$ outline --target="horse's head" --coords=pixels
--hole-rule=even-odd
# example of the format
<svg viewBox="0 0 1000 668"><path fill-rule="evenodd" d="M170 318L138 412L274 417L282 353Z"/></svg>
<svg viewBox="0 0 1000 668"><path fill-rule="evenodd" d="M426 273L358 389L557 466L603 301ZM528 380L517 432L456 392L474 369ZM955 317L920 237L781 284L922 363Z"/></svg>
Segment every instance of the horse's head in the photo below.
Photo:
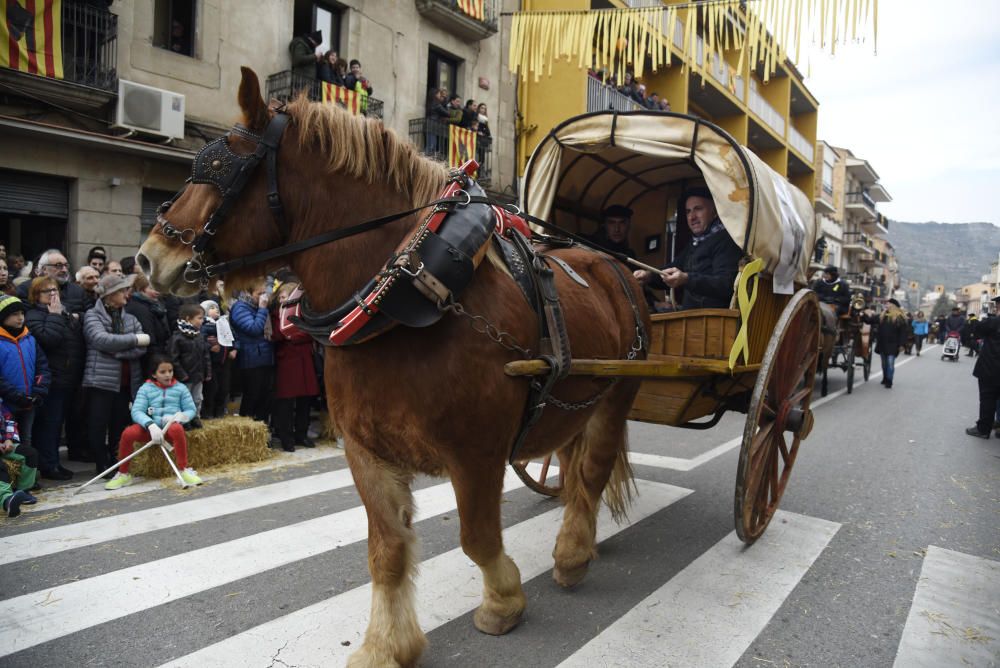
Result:
<svg viewBox="0 0 1000 668"><path fill-rule="evenodd" d="M206 145L195 158L191 175L182 190L158 210L156 223L135 258L156 289L184 296L196 294L212 277L205 269L211 264L247 255L280 244L284 235L273 213L275 198L269 203L269 172L275 176L280 162L282 180L293 181L300 176L290 153L296 150L297 142L285 135L295 132L283 127L288 118L268 108L261 95L258 78L252 70L244 66L238 96L243 121L226 135ZM226 278L229 289L237 287L243 278L263 274L266 268L260 266L242 276L238 271Z"/></svg>

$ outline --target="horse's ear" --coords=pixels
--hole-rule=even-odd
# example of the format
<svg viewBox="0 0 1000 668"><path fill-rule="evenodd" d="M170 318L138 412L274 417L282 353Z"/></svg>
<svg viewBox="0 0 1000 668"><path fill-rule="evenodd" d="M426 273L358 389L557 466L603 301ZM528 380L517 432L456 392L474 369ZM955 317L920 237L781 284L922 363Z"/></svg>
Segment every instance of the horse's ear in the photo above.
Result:
<svg viewBox="0 0 1000 668"><path fill-rule="evenodd" d="M244 116L244 126L253 131L262 132L267 125L269 119L267 106L261 95L259 81L255 72L250 67L241 67L242 78L238 93L238 100Z"/></svg>

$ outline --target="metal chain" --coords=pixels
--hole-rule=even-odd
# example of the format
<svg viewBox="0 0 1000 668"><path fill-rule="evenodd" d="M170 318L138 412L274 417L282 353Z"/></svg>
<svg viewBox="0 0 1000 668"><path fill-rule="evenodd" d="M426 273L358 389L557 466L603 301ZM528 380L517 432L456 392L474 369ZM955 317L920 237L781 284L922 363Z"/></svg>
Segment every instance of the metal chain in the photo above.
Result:
<svg viewBox="0 0 1000 668"><path fill-rule="evenodd" d="M575 411L587 409L594 405L603 398L608 393L618 380L616 377L609 380L608 384L589 399L578 402L568 402L561 400L550 394L545 399L546 403L550 404L565 411ZM540 385L537 382L532 384L536 389L540 389Z"/></svg>
<svg viewBox="0 0 1000 668"><path fill-rule="evenodd" d="M438 308L443 312L449 312L469 319L473 330L485 335L498 344L508 350L519 353L528 360L533 357L530 350L520 345L508 332L501 330L488 321L485 317L468 313L461 304L449 296L447 303L438 303Z"/></svg>

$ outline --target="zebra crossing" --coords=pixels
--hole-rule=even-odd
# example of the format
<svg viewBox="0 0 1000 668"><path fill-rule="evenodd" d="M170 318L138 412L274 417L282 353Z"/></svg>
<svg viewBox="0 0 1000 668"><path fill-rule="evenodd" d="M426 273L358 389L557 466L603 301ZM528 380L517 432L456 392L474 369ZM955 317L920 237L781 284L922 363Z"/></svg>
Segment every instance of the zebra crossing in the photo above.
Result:
<svg viewBox="0 0 1000 668"><path fill-rule="evenodd" d="M338 666L361 644L371 595L365 564L366 518L342 456L329 456L307 463L288 481L264 478L248 487L214 493L210 484L188 494L154 488L131 498L87 493L94 511L81 521L68 522L58 514L82 507L54 505L47 523L44 505L21 516L38 522L0 524L0 620L0 664L7 666L105 665L195 667ZM579 591L562 592L550 581L551 551L562 514L559 504L533 494L511 473L504 480L504 541L530 593L526 625L548 625L539 610L585 601L586 610L564 610L567 617L588 619L573 638L548 637L560 650L531 660L537 666L706 666L765 665L747 654L844 529L836 521L780 510L762 539L747 549L730 530L699 524L697 479L636 480L638 495L626 523L618 525L602 512L597 526L600 557ZM909 611L894 643L895 666L1000 665L1000 562L929 544L915 567L913 597L897 603ZM482 592L479 571L458 546L455 497L448 482L419 478L414 491L418 513L415 519L423 550L417 584L417 613L434 649L447 634L466 627ZM627 586L637 559L638 538L666 524L685 527L686 535L708 537L662 578L645 578L642 591L622 605L602 607L612 593ZM482 643L478 654L496 657L482 665L528 665L504 655L524 638L517 630L500 640L469 632L468 641ZM423 665L473 665L466 657L449 649ZM108 505L144 497L143 506L121 513ZM656 455L636 453L632 462L655 469ZM704 463L734 448L728 441L711 450ZM664 540L662 550L685 553L681 546ZM673 466L696 468L678 457ZM106 555L124 555L120 564Z"/></svg>

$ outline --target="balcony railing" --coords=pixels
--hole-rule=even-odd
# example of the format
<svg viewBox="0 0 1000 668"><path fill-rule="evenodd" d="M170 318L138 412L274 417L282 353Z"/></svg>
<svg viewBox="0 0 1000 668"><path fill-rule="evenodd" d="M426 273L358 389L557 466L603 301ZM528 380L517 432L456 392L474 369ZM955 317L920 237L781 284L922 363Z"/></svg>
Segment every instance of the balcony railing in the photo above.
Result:
<svg viewBox="0 0 1000 668"><path fill-rule="evenodd" d="M850 249L859 249L864 251L873 257L875 253L872 237L862 232L852 232L844 232L844 247Z"/></svg>
<svg viewBox="0 0 1000 668"><path fill-rule="evenodd" d="M485 39L498 32L498 19L499 13L498 0L482 0L482 17L474 16L475 10L471 13L462 9L459 5L458 0L416 0L416 6L419 13L427 19L469 41L476 41ZM472 0L467 0L466 5L474 8L476 3Z"/></svg>
<svg viewBox="0 0 1000 668"><path fill-rule="evenodd" d="M631 111L645 108L628 96L603 83L595 77L587 76L587 112L601 111L606 110Z"/></svg>
<svg viewBox="0 0 1000 668"><path fill-rule="evenodd" d="M779 137L785 137L785 120L781 114L770 105L758 91L755 80L751 79L751 83L747 103L750 109L768 126L777 133Z"/></svg>
<svg viewBox="0 0 1000 668"><path fill-rule="evenodd" d="M45 75L50 72L45 68L39 67L38 79L31 82L32 90L42 87L48 87L61 81L78 84L91 88L111 92L117 91L118 74L117 65L117 15L99 7L78 0L64 0L61 5L61 15L58 19L61 25L61 34L55 39L61 39L62 61L62 79ZM36 74L26 62L17 61L22 67L11 67L11 71L19 70L28 74ZM96 104L105 104L106 98Z"/></svg>
<svg viewBox="0 0 1000 668"><path fill-rule="evenodd" d="M321 82L315 78L297 74L290 70L286 70L268 76L266 87L266 95L270 98L286 101L296 98L301 91L305 90L310 100L318 102L322 101ZM361 113L366 116L381 119L383 118L383 101L371 96L364 96L361 103Z"/></svg>
<svg viewBox="0 0 1000 668"><path fill-rule="evenodd" d="M811 166L814 160L814 145L805 138L795 127L790 125L789 128L789 144L798 151L803 156Z"/></svg>
<svg viewBox="0 0 1000 668"><path fill-rule="evenodd" d="M450 124L444 121L428 118L409 119L408 127L410 140L427 157L447 164L449 158ZM492 138L477 136L475 156L471 156L479 163L479 170L476 179L482 185L487 187L491 184L492 168Z"/></svg>
<svg viewBox="0 0 1000 668"><path fill-rule="evenodd" d="M846 193L845 200L846 205L852 205L862 204L874 212L876 204L866 191L857 191Z"/></svg>

